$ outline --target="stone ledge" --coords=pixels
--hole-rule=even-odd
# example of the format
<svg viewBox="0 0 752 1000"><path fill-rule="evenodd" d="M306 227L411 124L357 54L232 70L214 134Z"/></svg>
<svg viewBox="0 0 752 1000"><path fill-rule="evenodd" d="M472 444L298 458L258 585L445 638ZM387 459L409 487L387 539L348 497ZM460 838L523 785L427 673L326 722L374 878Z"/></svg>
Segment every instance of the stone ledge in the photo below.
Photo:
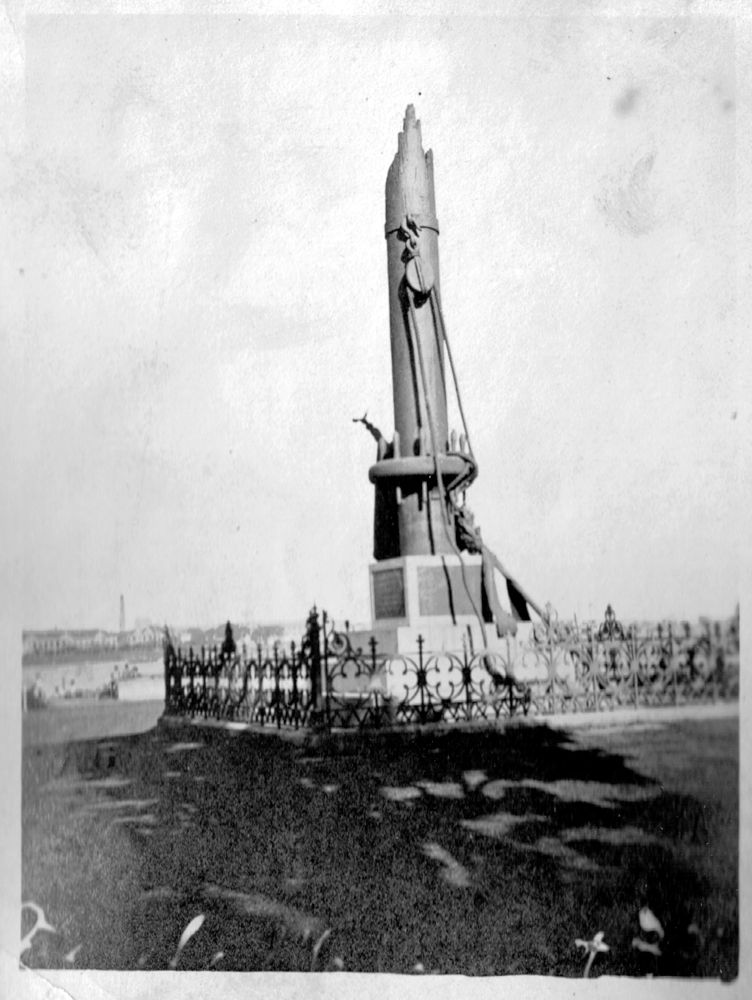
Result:
<svg viewBox="0 0 752 1000"><path fill-rule="evenodd" d="M604 712L517 716L509 718L465 720L453 722L417 723L402 723L389 726L357 728L335 728L325 731L302 727L296 731L288 727L264 726L257 724L170 715L162 715L158 721L158 728L173 729L199 729L239 735L276 737L285 742L308 748L329 747L333 749L342 749L356 741L376 740L397 734L416 735L431 733L504 731L509 729L542 726L559 729L587 727L603 727L624 728L638 724L739 717L739 702L719 702L715 703L678 706L628 708Z"/></svg>

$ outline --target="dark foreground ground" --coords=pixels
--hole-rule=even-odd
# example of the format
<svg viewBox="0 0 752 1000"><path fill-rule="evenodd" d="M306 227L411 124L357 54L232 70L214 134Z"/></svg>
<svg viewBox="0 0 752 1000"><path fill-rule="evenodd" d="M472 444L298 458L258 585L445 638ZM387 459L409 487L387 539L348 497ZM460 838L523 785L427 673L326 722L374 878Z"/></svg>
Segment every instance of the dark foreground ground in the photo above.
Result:
<svg viewBox="0 0 752 1000"><path fill-rule="evenodd" d="M31 713L24 720L23 789L23 899L40 904L57 933L39 932L23 960L31 967L165 969L171 961L180 969L319 970L582 976L586 957L576 942L602 931L609 950L597 954L590 975L669 975L735 978L738 964L738 723L736 719L557 731L547 727L386 737L352 742L343 750L309 749L263 736L155 729L159 706L111 704ZM638 913L646 904L659 919L666 936L640 928ZM204 920L179 953L180 933L200 914ZM25 912L22 930L26 933L34 920ZM635 938L652 948L639 951Z"/></svg>

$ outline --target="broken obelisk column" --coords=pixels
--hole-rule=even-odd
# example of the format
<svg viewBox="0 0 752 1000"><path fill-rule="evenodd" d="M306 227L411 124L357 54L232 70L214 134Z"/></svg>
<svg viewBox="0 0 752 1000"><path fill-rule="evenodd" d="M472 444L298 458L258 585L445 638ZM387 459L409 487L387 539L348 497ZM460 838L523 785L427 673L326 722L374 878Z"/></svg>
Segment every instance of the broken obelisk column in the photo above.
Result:
<svg viewBox="0 0 752 1000"><path fill-rule="evenodd" d="M375 489L374 563L371 567L371 598L373 626L383 652L413 650L419 632L435 651L461 648L464 635L482 647L485 643L481 612L481 557L459 551L450 491L475 468L472 458L457 443L457 435L448 431L446 376L439 294L438 223L436 217L432 152L423 152L420 127L412 105L408 107L386 183L386 222L391 348L395 433L392 443L380 441L378 460L368 472Z"/></svg>

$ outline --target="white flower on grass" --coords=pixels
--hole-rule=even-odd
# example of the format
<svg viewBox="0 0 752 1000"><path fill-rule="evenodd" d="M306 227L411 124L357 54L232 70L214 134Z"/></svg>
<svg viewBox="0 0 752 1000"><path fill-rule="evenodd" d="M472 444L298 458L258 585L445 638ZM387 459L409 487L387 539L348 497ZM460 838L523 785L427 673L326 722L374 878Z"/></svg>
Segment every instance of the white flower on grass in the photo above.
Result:
<svg viewBox="0 0 752 1000"><path fill-rule="evenodd" d="M600 931L594 935L592 940L587 941L578 937L575 941L576 947L582 947L588 956L583 975L583 977L588 977L593 962L596 956L600 952L606 952L610 950L609 946L603 941L604 936L604 932Z"/></svg>
<svg viewBox="0 0 752 1000"><path fill-rule="evenodd" d="M79 944L68 952L64 957L63 961L68 964L74 964L78 953L83 945Z"/></svg>
<svg viewBox="0 0 752 1000"><path fill-rule="evenodd" d="M169 964L169 969L176 969L182 951L190 939L195 935L202 925L205 919L204 914L200 914L191 920L184 930L181 936L175 953Z"/></svg>
<svg viewBox="0 0 752 1000"><path fill-rule="evenodd" d="M631 944L632 948L642 953L651 955L659 959L662 955L662 951L658 942L663 940L665 936L664 930L660 921L647 905L641 908L638 915L640 928L643 934L647 936L652 940L646 940L641 937L633 937Z"/></svg>
<svg viewBox="0 0 752 1000"><path fill-rule="evenodd" d="M331 928L326 928L316 941L313 946L312 952L311 971L313 971L320 951L322 946L331 934Z"/></svg>
<svg viewBox="0 0 752 1000"><path fill-rule="evenodd" d="M633 948L642 952L651 954L657 957L661 957L662 953L658 944L647 942L640 938L633 938L632 943Z"/></svg>
<svg viewBox="0 0 752 1000"><path fill-rule="evenodd" d="M660 921L650 909L648 906L644 906L639 912L639 921L641 929L644 933L648 933L655 932L661 940L664 936L664 931Z"/></svg>
<svg viewBox="0 0 752 1000"><path fill-rule="evenodd" d="M470 791L473 791L482 785L487 779L487 775L485 771L481 770L467 770L462 773L462 777L465 784Z"/></svg>
<svg viewBox="0 0 752 1000"><path fill-rule="evenodd" d="M424 855L438 862L441 866L441 876L444 881L457 888L467 888L471 886L472 880L470 872L447 851L435 842L427 842L422 845L422 851Z"/></svg>
<svg viewBox="0 0 752 1000"><path fill-rule="evenodd" d="M36 922L30 931L22 938L19 955L21 956L31 948L34 936L41 931L46 931L52 933L57 933L56 929L47 921L44 912L40 906L33 902L26 902L21 905L22 912L25 909L30 909L36 915Z"/></svg>

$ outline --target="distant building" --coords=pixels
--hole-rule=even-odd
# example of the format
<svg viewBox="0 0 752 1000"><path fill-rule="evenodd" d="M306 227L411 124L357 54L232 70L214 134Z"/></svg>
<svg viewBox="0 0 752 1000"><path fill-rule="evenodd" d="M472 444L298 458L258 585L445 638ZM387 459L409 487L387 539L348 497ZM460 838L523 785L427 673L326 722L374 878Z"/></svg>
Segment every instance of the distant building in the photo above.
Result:
<svg viewBox="0 0 752 1000"><path fill-rule="evenodd" d="M259 646L265 649L271 649L275 644L287 648L292 641L299 646L305 631L305 623L301 621L292 623L274 623L251 626L231 623L237 652L242 656L254 656ZM214 648L221 649L225 636L226 623L205 629L193 628L182 628L170 629L175 644L185 650L191 648L197 653L203 646L207 651Z"/></svg>
<svg viewBox="0 0 752 1000"><path fill-rule="evenodd" d="M100 629L70 630L24 630L22 634L22 656L43 662L60 657L65 658L80 654L95 658L104 654L136 648L143 649L157 648L161 646L161 630L154 626L149 625L141 629L128 632L110 632Z"/></svg>

